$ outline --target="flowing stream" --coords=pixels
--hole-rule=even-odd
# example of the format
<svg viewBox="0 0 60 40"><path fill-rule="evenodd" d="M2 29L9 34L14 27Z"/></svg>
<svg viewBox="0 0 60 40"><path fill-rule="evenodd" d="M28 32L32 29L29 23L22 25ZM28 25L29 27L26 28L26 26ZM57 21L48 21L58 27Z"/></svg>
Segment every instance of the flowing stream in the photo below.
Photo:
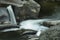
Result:
<svg viewBox="0 0 60 40"><path fill-rule="evenodd" d="M33 20L34 19L30 20L26 20L21 22L20 24L20 26L21 24L20 29L29 29L39 31L35 34L38 36L39 36L41 32L47 30L45 29L50 29L47 27L40 24L43 24L44 21L49 21L51 19L56 19L54 20L58 19L59 21L60 17L60 7L56 7L54 12L53 12L51 16L45 17L43 19L39 19Z"/></svg>
<svg viewBox="0 0 60 40"><path fill-rule="evenodd" d="M20 25L20 29L29 29L37 31L36 35L38 36L42 33L40 32L47 30L45 29L50 29L48 27L41 25L44 21L49 21L51 19L60 19L60 7L58 7L54 10L56 11L50 16L46 17L43 18L45 19L40 19L32 20L34 19L30 20L26 20L21 22ZM4 33L0 34L0 40L20 40L21 35L20 37L19 34L15 32L6 32L8 33ZM25 40L23 37L21 40Z"/></svg>
<svg viewBox="0 0 60 40"><path fill-rule="evenodd" d="M19 24L21 25L20 28L21 29L28 29L38 31L36 35L39 36L41 32L41 31L45 31L45 30L50 28L47 27L40 24L43 24L43 22L51 20L49 19L37 19L35 20L29 20L23 21Z"/></svg>

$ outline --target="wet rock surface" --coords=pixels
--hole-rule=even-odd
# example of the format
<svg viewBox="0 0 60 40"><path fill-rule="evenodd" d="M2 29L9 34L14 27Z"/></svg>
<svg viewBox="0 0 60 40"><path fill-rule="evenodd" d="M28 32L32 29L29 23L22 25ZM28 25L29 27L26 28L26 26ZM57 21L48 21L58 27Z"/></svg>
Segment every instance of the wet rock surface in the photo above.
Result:
<svg viewBox="0 0 60 40"><path fill-rule="evenodd" d="M59 40L60 40L60 34L59 36L60 32L60 25L56 26L52 26L51 28L44 32L42 32L39 38L41 38L38 40L56 40L54 39Z"/></svg>
<svg viewBox="0 0 60 40"><path fill-rule="evenodd" d="M40 5L34 1L26 1L26 2L23 6L19 8L15 7L13 8L16 16L19 16L17 17L21 20L20 21L29 19L37 19L39 14L40 9ZM16 15L16 13L17 13L17 14ZM18 19L17 20L19 21Z"/></svg>

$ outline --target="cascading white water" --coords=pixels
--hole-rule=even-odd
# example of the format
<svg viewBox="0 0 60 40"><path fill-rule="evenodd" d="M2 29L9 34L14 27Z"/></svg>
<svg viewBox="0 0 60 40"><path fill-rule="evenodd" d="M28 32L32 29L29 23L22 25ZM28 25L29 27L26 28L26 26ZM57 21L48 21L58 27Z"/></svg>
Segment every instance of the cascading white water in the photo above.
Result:
<svg viewBox="0 0 60 40"><path fill-rule="evenodd" d="M38 37L40 35L41 31L45 31L45 30L50 28L47 27L40 24L43 24L43 22L51 20L49 19L38 19L36 20L26 20L21 22L20 24L20 26L21 24L20 29L29 29L33 30L38 31L36 34Z"/></svg>

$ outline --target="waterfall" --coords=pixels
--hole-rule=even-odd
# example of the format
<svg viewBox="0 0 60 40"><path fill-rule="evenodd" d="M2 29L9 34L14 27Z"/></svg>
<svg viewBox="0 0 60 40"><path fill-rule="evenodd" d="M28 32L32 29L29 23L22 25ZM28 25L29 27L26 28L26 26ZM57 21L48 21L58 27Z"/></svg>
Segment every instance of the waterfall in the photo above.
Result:
<svg viewBox="0 0 60 40"><path fill-rule="evenodd" d="M35 20L26 20L21 22L20 25L20 29L28 29L37 31L36 35L39 36L41 32L41 31L45 31L45 30L50 28L47 27L40 24L44 24L42 23L51 19L37 19Z"/></svg>

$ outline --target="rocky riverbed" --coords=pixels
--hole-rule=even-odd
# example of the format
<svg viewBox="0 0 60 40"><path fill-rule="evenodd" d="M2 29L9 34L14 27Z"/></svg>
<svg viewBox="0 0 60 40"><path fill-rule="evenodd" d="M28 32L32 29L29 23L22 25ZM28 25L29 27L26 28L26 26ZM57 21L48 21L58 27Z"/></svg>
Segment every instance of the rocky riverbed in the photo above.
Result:
<svg viewBox="0 0 60 40"><path fill-rule="evenodd" d="M37 27L37 26L41 26L41 25L38 25L36 26L36 24L35 23L36 22L36 19L44 18L43 19L54 19L54 20L59 19L60 20L60 6L59 6L60 3L58 1L57 2L54 0L54 1L50 1L50 0L44 1L44 0L38 0L38 1L36 0L34 1L34 0L23 0L21 1L21 0L19 0L17 1L17 0L0 0L0 6L8 6L8 5L12 5L13 8L13 11L14 11L16 18L17 22L18 25L21 21L28 20L29 19L30 20L30 19L35 19L35 22L34 22L34 20L29 22L25 22L25 25L23 27L28 28L28 25L30 27L31 26L32 29L35 29L36 27L39 28L39 27ZM0 32L0 40L38 40L39 39L39 40L45 40L45 38L48 39L52 40L53 37L58 37L59 35L60 34L58 30L60 30L60 26L54 26L53 28L51 28L50 29L42 33L39 38L39 36L35 35L35 33L33 32L32 33L30 32L30 34L25 32L25 30L14 31L14 32L12 31L12 32L4 32L2 33ZM34 27L32 28L32 26L31 25L34 25ZM54 27L57 27L54 29ZM33 24L32 22L34 22ZM27 27L25 27L26 25ZM37 3L37 2L39 2ZM38 3L40 3L38 4ZM29 23L31 23L29 24ZM22 27L22 26L20 25ZM37 1L37 2L36 1ZM38 22L39 22L39 21ZM29 25L28 24L29 24ZM31 24L31 25L30 25ZM35 28L34 28L35 27ZM29 28L30 29L30 28ZM41 28L40 29L41 29ZM43 28L42 28L43 29ZM38 29L37 30L38 30ZM26 30L27 31L27 30ZM48 38L47 38L48 37ZM52 38L51 38L52 37Z"/></svg>

